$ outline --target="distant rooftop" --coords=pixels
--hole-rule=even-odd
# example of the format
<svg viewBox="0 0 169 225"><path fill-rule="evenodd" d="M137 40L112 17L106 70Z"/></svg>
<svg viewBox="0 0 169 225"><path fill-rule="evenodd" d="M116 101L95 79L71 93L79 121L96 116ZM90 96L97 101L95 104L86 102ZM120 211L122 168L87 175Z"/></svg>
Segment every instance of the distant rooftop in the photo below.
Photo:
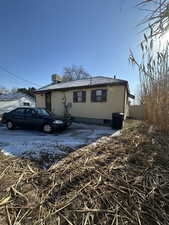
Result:
<svg viewBox="0 0 169 225"><path fill-rule="evenodd" d="M10 93L8 94L4 94L0 95L0 100L5 100L3 101L8 100L17 100L21 98L27 96L25 94L19 93L13 93L15 94Z"/></svg>
<svg viewBox="0 0 169 225"><path fill-rule="evenodd" d="M126 80L114 79L110 77L98 76L97 77L93 77L86 79L71 81L56 83L50 84L41 88L34 92L43 92L55 90L64 90L77 88L84 87L84 88L89 87L95 87L111 85L128 85L128 83Z"/></svg>

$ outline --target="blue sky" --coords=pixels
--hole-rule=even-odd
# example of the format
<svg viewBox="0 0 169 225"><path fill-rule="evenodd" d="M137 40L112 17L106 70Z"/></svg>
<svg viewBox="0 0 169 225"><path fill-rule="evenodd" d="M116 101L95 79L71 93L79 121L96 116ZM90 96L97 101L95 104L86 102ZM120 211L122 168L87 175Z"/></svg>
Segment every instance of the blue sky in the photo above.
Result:
<svg viewBox="0 0 169 225"><path fill-rule="evenodd" d="M64 66L77 65L81 65L91 74L97 76L101 75L106 76L111 76L115 75L120 78L128 80L131 88L132 92L136 92L138 81L138 71L131 66L128 61L129 49L130 47L138 56L139 44L142 34L139 34L140 28L136 27L144 15L135 6L138 0L56 0L0 0L0 65L24 79L31 81L30 83L25 82L15 78L0 69L0 86L4 86L8 88L33 86L32 83L37 83L39 87L50 83L50 76L54 73L63 74L63 70Z"/></svg>

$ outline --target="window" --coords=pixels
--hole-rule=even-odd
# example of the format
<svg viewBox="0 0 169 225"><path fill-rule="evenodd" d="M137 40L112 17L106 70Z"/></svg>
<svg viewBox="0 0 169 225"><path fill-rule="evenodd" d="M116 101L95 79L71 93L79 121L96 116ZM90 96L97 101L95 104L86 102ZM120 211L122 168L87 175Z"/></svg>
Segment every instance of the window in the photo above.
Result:
<svg viewBox="0 0 169 225"><path fill-rule="evenodd" d="M24 113L25 109L23 108L19 108L15 110L12 112L12 113L16 115L24 115Z"/></svg>
<svg viewBox="0 0 169 225"><path fill-rule="evenodd" d="M82 92L77 92L77 102L82 102Z"/></svg>
<svg viewBox="0 0 169 225"><path fill-rule="evenodd" d="M86 102L86 91L76 91L78 92L73 92L73 102L79 103Z"/></svg>
<svg viewBox="0 0 169 225"><path fill-rule="evenodd" d="M94 102L106 102L107 100L107 90L105 89L98 89L96 90L92 90L91 95L91 101Z"/></svg>
<svg viewBox="0 0 169 225"><path fill-rule="evenodd" d="M23 105L26 106L30 106L30 103L28 102L23 102Z"/></svg>
<svg viewBox="0 0 169 225"><path fill-rule="evenodd" d="M31 116L32 118L32 109L26 109L25 112L25 116L30 117Z"/></svg>
<svg viewBox="0 0 169 225"><path fill-rule="evenodd" d="M102 90L96 90L96 101L98 102L102 101Z"/></svg>
<svg viewBox="0 0 169 225"><path fill-rule="evenodd" d="M48 111L42 108L38 108L32 111L34 111L34 114L37 114L43 116L49 116L50 115Z"/></svg>

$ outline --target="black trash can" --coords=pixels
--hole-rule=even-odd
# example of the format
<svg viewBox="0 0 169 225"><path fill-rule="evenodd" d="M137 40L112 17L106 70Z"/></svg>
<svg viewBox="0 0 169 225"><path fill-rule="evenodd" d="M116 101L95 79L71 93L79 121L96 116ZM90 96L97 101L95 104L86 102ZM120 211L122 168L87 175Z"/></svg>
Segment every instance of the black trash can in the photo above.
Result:
<svg viewBox="0 0 169 225"><path fill-rule="evenodd" d="M124 115L123 113L112 113L112 128L115 129L122 129L123 125Z"/></svg>

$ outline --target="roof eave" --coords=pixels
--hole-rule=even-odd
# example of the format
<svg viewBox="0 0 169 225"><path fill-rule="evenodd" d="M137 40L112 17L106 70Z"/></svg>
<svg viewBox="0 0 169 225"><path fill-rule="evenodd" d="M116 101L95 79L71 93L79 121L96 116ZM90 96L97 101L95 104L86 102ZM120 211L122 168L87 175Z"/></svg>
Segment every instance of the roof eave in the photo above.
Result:
<svg viewBox="0 0 169 225"><path fill-rule="evenodd" d="M55 91L65 91L78 89L87 88L95 88L99 87L114 86L128 86L128 82L126 81L123 82L113 83L97 84L95 85L90 85L78 86L74 87L60 88L49 89L43 90L37 90L33 92L36 94L41 93L45 93Z"/></svg>

